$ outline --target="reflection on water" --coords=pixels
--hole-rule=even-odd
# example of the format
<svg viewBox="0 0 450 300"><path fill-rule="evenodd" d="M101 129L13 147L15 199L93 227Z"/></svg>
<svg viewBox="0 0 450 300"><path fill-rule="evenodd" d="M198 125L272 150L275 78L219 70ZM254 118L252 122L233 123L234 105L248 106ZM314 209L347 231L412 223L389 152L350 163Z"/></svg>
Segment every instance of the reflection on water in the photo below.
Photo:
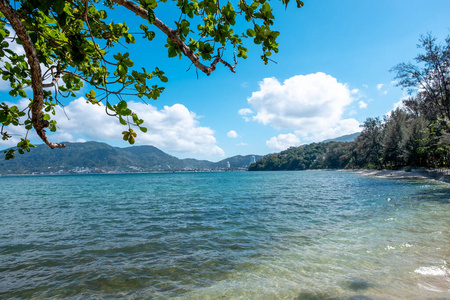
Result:
<svg viewBox="0 0 450 300"><path fill-rule="evenodd" d="M450 299L450 233L450 185L425 181L408 181L365 177L349 172L322 172L270 172L142 174L29 177L2 177L0 183L0 297L56 298L159 298L178 297L187 299L226 298L349 299Z"/></svg>

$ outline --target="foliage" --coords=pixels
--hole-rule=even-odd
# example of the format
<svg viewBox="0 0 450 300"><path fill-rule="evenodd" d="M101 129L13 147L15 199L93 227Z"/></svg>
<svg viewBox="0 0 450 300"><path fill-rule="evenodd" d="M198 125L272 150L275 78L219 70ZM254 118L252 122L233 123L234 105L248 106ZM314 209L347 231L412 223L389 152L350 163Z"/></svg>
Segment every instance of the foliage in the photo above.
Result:
<svg viewBox="0 0 450 300"><path fill-rule="evenodd" d="M341 153L339 147L345 147L350 143L334 142L329 142L327 143L313 143L308 145L297 147L292 147L277 154L272 154L265 156L257 161L248 168L252 171L263 170L302 170L311 169L334 168L341 168L346 166L340 164ZM344 164L345 158L342 158Z"/></svg>
<svg viewBox="0 0 450 300"><path fill-rule="evenodd" d="M450 129L449 125L450 111L450 36L447 37L444 45L436 44L436 38L429 34L420 37L418 48L425 51L419 54L415 57L416 64L410 63L400 63L391 70L396 73L395 78L399 80L398 85L407 90L411 97L404 102L406 107L412 112L418 115L423 115L434 122L440 122L441 126L445 126L446 131Z"/></svg>
<svg viewBox="0 0 450 300"><path fill-rule="evenodd" d="M187 57L196 68L210 76L220 62L234 73L238 58L247 58L248 49L243 40L248 39L261 46L263 62L267 64L272 54L279 52L277 40L279 32L272 30L275 18L268 0L258 0L220 3L216 0L174 0L179 14L174 19L175 29L170 28L158 18L156 10L159 6L171 4L164 0L75 0L71 1L57 0L18 0L14 1L0 0L0 76L11 85L9 93L12 97L29 97L30 105L23 110L3 102L0 106L1 135L4 140L9 139L8 126L24 126L27 131L34 128L39 136L51 148L66 146L62 144L49 142L44 129L56 131L58 126L52 118L55 114L55 106L61 104L61 98L73 97L87 84L91 89L86 95L86 101L96 106L101 102L105 103L107 114L118 118L128 129L123 131L123 139L133 144L137 135L130 126L137 126L143 133L147 130L138 116L128 108L124 96L134 95L142 99L157 99L164 90L159 84L169 81L163 71L156 67L152 70L135 65L129 52L116 50L117 46L135 43L137 35L151 42L157 29L167 36L168 57ZM124 20L118 23L109 20L108 13L114 10L129 10L141 18L140 33L132 32ZM12 50L13 42L23 46L27 55L19 55ZM225 46L233 50L234 62L230 63L225 60ZM10 149L5 158L12 158L16 149ZM32 86L33 94L31 98L26 88ZM297 7L303 7L303 1L296 0ZM28 151L29 149L18 144L16 148ZM282 0L282 5L287 5L290 0ZM24 144L30 145L26 135ZM160 82L151 83L155 79Z"/></svg>

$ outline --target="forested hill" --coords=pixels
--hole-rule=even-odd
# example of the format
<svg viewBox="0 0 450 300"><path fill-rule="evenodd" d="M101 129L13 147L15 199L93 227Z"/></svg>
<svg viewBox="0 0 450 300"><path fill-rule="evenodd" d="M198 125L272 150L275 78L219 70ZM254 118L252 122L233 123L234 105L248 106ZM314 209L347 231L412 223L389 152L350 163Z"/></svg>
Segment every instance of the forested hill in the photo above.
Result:
<svg viewBox="0 0 450 300"><path fill-rule="evenodd" d="M445 123L437 122L401 109L395 109L389 116L385 116L383 121L379 118L369 118L362 124L363 130L353 142L329 142L315 143L298 147L293 147L281 152L265 156L249 167L250 171L263 170L294 170L317 169L363 168L374 169L396 169L406 167L448 168L450 161L450 127Z"/></svg>
<svg viewBox="0 0 450 300"><path fill-rule="evenodd" d="M352 156L353 142L325 142L323 143L314 143L298 147L292 147L279 153L271 154L265 156L249 167L249 171L268 170L296 170L319 169L334 169L345 168L349 163Z"/></svg>
<svg viewBox="0 0 450 300"><path fill-rule="evenodd" d="M218 162L213 162L205 160L189 159L179 159L166 153L155 147L151 146L136 146L125 148L113 147L105 143L93 142L87 142L85 143L66 143L67 147L63 149L51 149L47 146L43 144L31 149L31 151L22 155L16 155L15 159L7 160L0 160L0 174L38 174L42 173L47 174L51 173L55 174L80 173L132 172L158 171L197 170L208 170L227 169L228 161L231 169L245 168L251 163L252 155L230 157ZM258 160L261 156L255 155Z"/></svg>

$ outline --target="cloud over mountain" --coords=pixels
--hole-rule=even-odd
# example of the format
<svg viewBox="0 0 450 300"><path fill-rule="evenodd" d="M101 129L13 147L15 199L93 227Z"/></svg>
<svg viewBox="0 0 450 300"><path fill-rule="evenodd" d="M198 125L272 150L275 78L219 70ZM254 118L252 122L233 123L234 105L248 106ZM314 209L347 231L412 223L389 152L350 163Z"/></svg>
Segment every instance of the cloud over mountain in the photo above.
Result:
<svg viewBox="0 0 450 300"><path fill-rule="evenodd" d="M154 106L130 101L127 106L145 121L143 126L148 128L147 134L142 132L136 128L138 136L135 143L143 145L151 145L169 151L184 153L216 155L224 156L223 150L216 145L216 140L214 136L214 131L208 127L201 127L196 117L196 113L189 111L183 104L175 104L171 106L165 106L160 110ZM60 128L57 133L52 139L57 138L63 140L74 141L87 140L118 141L122 140L121 132L126 129L116 118L109 116L105 114L105 106L102 104L99 106L86 103L85 99L81 97L69 103L65 108L65 112L70 119L66 118L62 108L58 107L56 119Z"/></svg>
<svg viewBox="0 0 450 300"><path fill-rule="evenodd" d="M266 142L266 144L269 148L279 150L284 150L292 146L299 146L300 140L297 136L291 133L287 133L289 134L281 134L276 137L272 137L269 141Z"/></svg>

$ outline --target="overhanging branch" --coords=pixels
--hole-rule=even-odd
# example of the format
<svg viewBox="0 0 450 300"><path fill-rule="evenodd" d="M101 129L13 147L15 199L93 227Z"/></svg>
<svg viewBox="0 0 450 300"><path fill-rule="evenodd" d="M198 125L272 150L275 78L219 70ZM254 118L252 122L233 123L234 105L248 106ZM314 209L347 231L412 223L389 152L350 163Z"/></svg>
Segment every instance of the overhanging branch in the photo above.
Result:
<svg viewBox="0 0 450 300"><path fill-rule="evenodd" d="M231 64L227 63L218 55L211 65L212 66L207 66L201 63L198 57L178 35L177 32L169 27L159 19L156 16L153 24L164 33L181 51L187 58L189 58L196 67L206 74L209 75L215 70L217 62L221 62L226 66L233 72L236 65L232 66ZM136 14L146 20L149 18L147 10L146 10L133 2L128 0L112 0L116 3L128 9Z"/></svg>

